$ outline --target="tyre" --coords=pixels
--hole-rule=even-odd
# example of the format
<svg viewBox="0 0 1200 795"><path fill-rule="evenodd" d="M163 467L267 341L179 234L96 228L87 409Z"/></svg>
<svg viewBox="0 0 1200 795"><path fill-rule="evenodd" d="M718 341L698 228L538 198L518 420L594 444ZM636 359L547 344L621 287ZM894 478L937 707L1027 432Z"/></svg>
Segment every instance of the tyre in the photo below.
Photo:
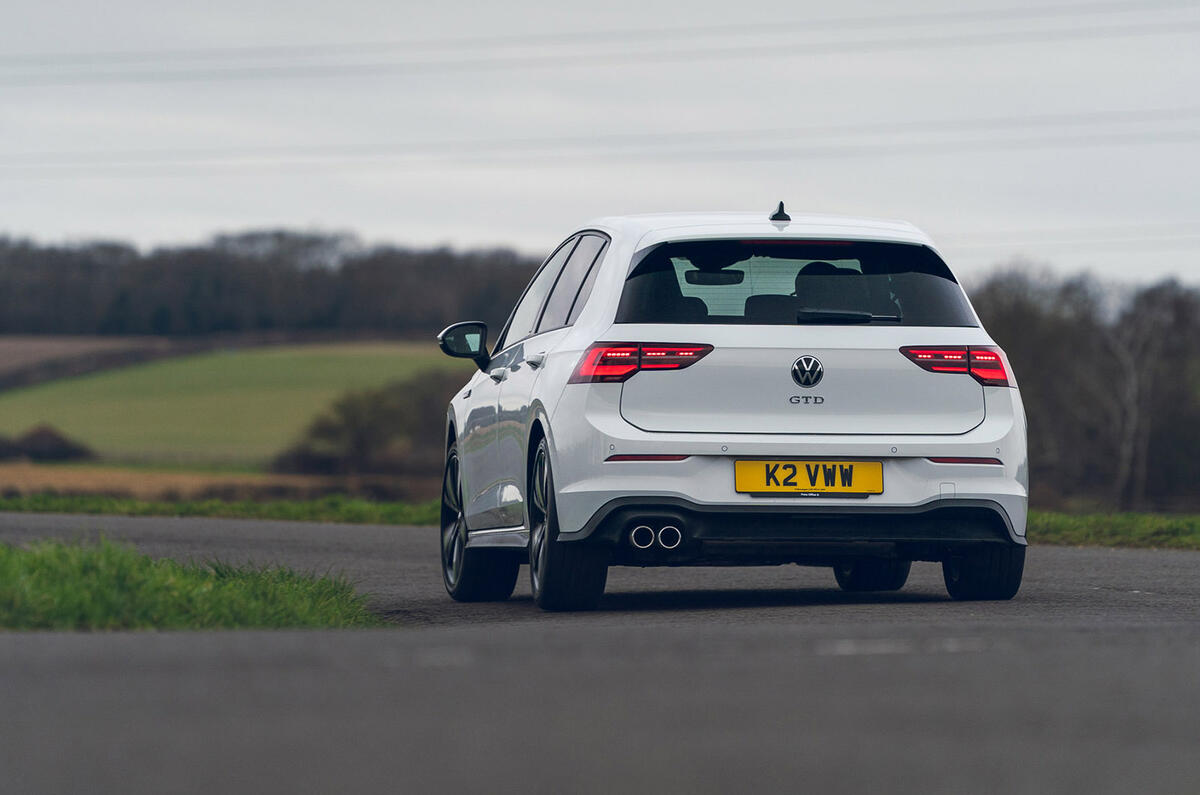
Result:
<svg viewBox="0 0 1200 795"><path fill-rule="evenodd" d="M834 573L838 584L843 591L854 592L887 591L899 590L906 583L911 567L911 561L873 558L865 558L846 561L834 566Z"/></svg>
<svg viewBox="0 0 1200 795"><path fill-rule="evenodd" d="M579 542L559 542L555 492L547 442L540 439L530 468L526 502L530 542L529 546L531 587L535 601L542 609L557 611L595 609L607 584L608 550Z"/></svg>
<svg viewBox="0 0 1200 795"><path fill-rule="evenodd" d="M520 558L505 550L466 547L467 531L463 509L461 474L456 445L452 445L448 451L444 475L441 502L441 555L443 579L447 591L453 599L464 602L503 601L511 596L519 574Z"/></svg>
<svg viewBox="0 0 1200 795"><path fill-rule="evenodd" d="M944 580L950 596L958 600L1008 600L1015 596L1021 585L1025 559L1026 547L1015 545L990 545L985 548L946 560L943 564Z"/></svg>

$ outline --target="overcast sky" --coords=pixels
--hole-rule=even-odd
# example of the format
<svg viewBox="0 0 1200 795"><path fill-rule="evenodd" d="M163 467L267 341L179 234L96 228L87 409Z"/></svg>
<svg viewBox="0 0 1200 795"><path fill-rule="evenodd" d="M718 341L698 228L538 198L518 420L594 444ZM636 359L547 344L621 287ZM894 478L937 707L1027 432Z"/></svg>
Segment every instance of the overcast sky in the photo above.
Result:
<svg viewBox="0 0 1200 795"><path fill-rule="evenodd" d="M112 237L147 245L198 241L217 232L276 226L355 232L368 242L467 247L506 245L541 254L574 225L596 215L675 210L769 210L782 198L790 209L909 219L933 235L966 281L1018 256L1067 272L1090 268L1110 279L1143 280L1169 274L1200 282L1200 3L998 0L913 2L665 2L618 0L601 4L514 0L502 3L213 0L200 3L153 0L0 0L0 232L57 242Z"/></svg>

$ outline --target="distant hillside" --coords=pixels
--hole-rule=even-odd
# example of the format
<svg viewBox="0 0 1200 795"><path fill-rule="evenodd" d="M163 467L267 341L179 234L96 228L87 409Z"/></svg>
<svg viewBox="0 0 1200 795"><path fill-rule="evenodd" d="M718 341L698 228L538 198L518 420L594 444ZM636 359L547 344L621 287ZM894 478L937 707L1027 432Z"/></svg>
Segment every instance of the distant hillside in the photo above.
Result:
<svg viewBox="0 0 1200 795"><path fill-rule="evenodd" d="M31 386L63 378L68 378L172 357L218 350L236 350L275 345L362 341L378 341L383 335L341 332L282 332L215 334L181 337L83 335L60 335L0 334L0 391Z"/></svg>
<svg viewBox="0 0 1200 795"><path fill-rule="evenodd" d="M14 436L34 426L48 424L90 448L103 460L134 464L246 470L262 468L276 454L299 439L308 423L346 390L375 387L428 368L462 369L464 382L472 364L443 356L432 342L356 343L280 346L214 352L168 359L0 393L0 435Z"/></svg>

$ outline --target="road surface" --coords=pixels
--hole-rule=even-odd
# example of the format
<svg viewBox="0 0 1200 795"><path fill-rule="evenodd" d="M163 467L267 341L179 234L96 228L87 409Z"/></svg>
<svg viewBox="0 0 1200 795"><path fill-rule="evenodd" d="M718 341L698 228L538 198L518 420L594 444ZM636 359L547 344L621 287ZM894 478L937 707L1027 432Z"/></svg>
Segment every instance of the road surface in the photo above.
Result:
<svg viewBox="0 0 1200 795"><path fill-rule="evenodd" d="M458 605L442 592L433 529L222 520L0 514L0 541L14 543L45 537L123 539L156 556L279 564L349 573L397 628L356 632L0 633L0 791L7 793L422 792L819 792L823 793L1200 792L1200 552L1032 548L1022 591L1011 603L956 603L947 599L937 566L917 563L903 592L881 596L841 594L828 570L787 567L740 569L613 569L601 610L585 614L543 614L531 604L525 573L512 601L493 605Z"/></svg>

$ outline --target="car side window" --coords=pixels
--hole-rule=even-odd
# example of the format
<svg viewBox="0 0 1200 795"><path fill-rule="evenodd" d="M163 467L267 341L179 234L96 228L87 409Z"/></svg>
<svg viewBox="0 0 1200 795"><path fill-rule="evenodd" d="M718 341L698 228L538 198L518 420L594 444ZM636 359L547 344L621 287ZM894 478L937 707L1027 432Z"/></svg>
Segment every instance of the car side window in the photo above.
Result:
<svg viewBox="0 0 1200 795"><path fill-rule="evenodd" d="M577 241L577 237L572 237L562 244L544 264L534 277L519 300L495 348L497 352L533 334L546 298L556 281L562 267L572 252Z"/></svg>
<svg viewBox="0 0 1200 795"><path fill-rule="evenodd" d="M606 240L590 266L583 283L574 301L567 320L567 325L573 325L582 311L589 298L607 248L608 241Z"/></svg>
<svg viewBox="0 0 1200 795"><path fill-rule="evenodd" d="M539 332L560 328L570 324L569 317L583 282L598 255L607 243L606 239L597 235L585 234L580 239L552 290L538 328Z"/></svg>

